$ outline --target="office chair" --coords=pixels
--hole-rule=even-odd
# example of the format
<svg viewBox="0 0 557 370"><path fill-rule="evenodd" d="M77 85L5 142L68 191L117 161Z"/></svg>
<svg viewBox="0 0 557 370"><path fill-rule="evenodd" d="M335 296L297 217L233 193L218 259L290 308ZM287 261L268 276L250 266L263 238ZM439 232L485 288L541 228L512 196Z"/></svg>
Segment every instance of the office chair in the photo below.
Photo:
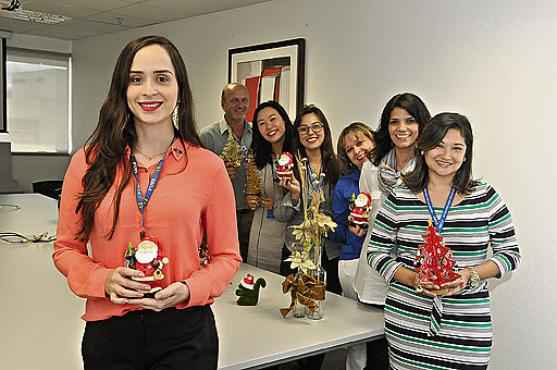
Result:
<svg viewBox="0 0 557 370"><path fill-rule="evenodd" d="M33 192L36 193L42 194L49 197L59 200L61 193L63 180L49 180L47 181L40 181L32 183Z"/></svg>

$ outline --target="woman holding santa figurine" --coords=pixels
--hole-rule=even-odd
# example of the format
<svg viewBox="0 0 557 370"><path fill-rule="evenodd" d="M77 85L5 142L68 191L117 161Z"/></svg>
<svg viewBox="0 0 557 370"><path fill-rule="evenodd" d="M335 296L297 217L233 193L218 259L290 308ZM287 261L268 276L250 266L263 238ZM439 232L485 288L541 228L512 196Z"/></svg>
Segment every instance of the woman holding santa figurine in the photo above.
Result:
<svg viewBox="0 0 557 370"><path fill-rule="evenodd" d="M260 187L259 194L247 194L246 199L249 208L255 210L250 235L248 258L248 263L263 269L277 273L284 272L287 266L284 262L288 255L288 251L285 245L285 238L287 222L291 219L295 211L294 207L300 200L300 185L294 174L294 158L295 148L294 129L286 111L277 101L267 101L259 105L254 112L252 151Z"/></svg>
<svg viewBox="0 0 557 370"><path fill-rule="evenodd" d="M192 95L184 62L175 46L163 36L145 36L128 43L118 57L107 97L100 111L98 125L84 147L73 156L64 179L53 259L56 266L66 277L72 292L87 299L83 318L86 322L82 351L85 370L112 369L216 369L218 360L218 336L210 306L228 285L240 264L233 191L223 161L211 152L202 148L195 128ZM202 267L200 256L200 246L206 236L208 260Z"/></svg>

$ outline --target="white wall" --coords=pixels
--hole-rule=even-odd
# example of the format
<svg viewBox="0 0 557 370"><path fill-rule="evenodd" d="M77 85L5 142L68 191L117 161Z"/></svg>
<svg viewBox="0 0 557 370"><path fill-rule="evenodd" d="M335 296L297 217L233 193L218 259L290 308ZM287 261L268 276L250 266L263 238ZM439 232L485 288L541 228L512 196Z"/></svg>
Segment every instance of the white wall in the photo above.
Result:
<svg viewBox="0 0 557 370"><path fill-rule="evenodd" d="M493 309L496 326L495 348L490 368L498 370L521 369L553 370L557 368L557 358L552 354L557 347L557 325L554 316L557 299L554 268L557 264L557 232L554 225L556 204L552 189L557 181L554 146L557 130L553 106L557 100L557 52L554 39L557 34L557 3L551 0L542 1L498 0L359 1L315 0L281 0L230 11L74 42L74 142L79 146L95 127L99 109L107 90L115 60L126 42L141 35L158 34L167 36L180 48L189 69L200 127L221 118L219 103L220 91L227 78L227 49L303 36L307 39L306 102L316 103L324 108L337 133L350 121L363 120L376 125L383 106L389 97L398 92L411 91L423 97L432 112L456 111L469 116L476 134L475 173L495 185L508 202L518 229L524 260L520 271L494 289Z"/></svg>

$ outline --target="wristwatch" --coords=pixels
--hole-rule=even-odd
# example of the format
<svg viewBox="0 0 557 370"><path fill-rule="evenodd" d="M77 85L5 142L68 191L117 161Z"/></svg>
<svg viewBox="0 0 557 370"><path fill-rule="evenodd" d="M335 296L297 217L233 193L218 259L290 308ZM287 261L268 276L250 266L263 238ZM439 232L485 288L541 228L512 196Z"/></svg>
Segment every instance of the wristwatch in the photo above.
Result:
<svg viewBox="0 0 557 370"><path fill-rule="evenodd" d="M470 276L468 282L468 288L474 289L478 287L481 283L481 279L479 274L475 269L471 268L467 269L469 270Z"/></svg>

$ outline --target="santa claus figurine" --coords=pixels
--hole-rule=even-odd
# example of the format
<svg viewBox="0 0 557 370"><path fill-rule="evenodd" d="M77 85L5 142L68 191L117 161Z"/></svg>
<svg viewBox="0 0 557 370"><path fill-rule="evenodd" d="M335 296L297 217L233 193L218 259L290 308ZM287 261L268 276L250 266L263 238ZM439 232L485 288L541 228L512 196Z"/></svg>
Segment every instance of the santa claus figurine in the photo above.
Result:
<svg viewBox="0 0 557 370"><path fill-rule="evenodd" d="M362 228L367 228L369 224L368 221L372 206L372 198L370 194L366 192L362 192L356 197L353 196L350 206L350 212L348 217L348 221L351 226L358 226Z"/></svg>
<svg viewBox="0 0 557 370"><path fill-rule="evenodd" d="M292 155L288 152L283 152L275 162L277 176L282 179L289 179L293 176L294 159Z"/></svg>
<svg viewBox="0 0 557 370"><path fill-rule="evenodd" d="M156 241L149 238L145 238L134 249L130 243L127 249L125 257L127 262L127 267L143 272L144 276L142 277L134 277L133 280L144 282L148 282L153 287L153 291L159 290L162 288L155 283L164 279L163 267L169 263L169 259L163 256L160 248Z"/></svg>

